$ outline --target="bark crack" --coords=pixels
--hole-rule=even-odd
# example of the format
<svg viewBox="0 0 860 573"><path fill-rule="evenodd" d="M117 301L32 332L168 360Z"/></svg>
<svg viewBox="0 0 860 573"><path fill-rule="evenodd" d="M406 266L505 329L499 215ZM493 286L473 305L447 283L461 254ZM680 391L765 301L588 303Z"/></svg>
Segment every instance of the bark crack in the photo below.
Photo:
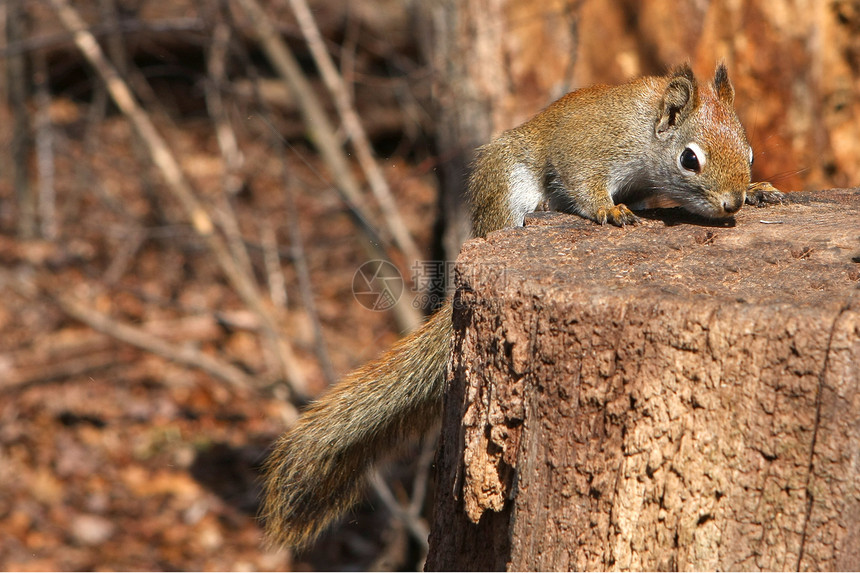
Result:
<svg viewBox="0 0 860 573"><path fill-rule="evenodd" d="M806 490L807 505L802 530L797 562L796 571L800 571L804 555L808 528L813 507L814 499L812 488L812 482L814 478L814 456L820 423L822 396L826 375L829 365L833 338L840 318L849 308L849 304L843 304L833 320L829 333L823 364L818 377L818 385L816 399L816 409L810 450L807 467Z"/></svg>

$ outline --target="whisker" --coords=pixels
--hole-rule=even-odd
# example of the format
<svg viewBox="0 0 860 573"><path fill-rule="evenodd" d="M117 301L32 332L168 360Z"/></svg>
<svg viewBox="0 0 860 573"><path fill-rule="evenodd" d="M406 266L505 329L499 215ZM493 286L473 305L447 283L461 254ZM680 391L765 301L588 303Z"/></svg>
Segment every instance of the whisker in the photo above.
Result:
<svg viewBox="0 0 860 573"><path fill-rule="evenodd" d="M791 177L805 173L810 171L812 169L809 167L799 169L784 171L776 173L772 175L761 178L772 183L787 179Z"/></svg>

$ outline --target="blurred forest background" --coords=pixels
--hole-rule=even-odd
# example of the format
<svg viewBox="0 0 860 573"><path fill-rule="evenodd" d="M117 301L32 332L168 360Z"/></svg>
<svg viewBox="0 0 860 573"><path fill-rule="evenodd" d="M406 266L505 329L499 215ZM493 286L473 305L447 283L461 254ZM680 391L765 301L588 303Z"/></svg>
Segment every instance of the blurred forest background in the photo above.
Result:
<svg viewBox="0 0 860 573"><path fill-rule="evenodd" d="M0 570L138 569L142 570L413 569L422 567L432 495L433 437L418 443L376 478L363 506L310 550L300 555L264 548L257 510L259 467L271 442L293 423L303 405L348 371L380 353L433 307L414 272L425 261L453 259L468 230L461 189L473 148L574 88L600 82L616 83L689 61L703 80L724 59L737 91L736 104L756 152L754 175L787 190L856 185L860 171L858 87L860 64L860 1L471 0L3 0L0 4L0 502ZM369 311L353 297L353 279L360 264L373 259L391 260L407 281L401 302L388 312Z"/></svg>

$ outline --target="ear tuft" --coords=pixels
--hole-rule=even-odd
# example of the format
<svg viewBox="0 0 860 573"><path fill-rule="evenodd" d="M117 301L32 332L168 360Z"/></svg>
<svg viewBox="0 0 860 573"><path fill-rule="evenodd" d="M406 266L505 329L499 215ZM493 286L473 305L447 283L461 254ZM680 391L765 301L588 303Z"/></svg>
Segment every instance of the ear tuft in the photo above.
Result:
<svg viewBox="0 0 860 573"><path fill-rule="evenodd" d="M683 77L689 80L695 88L696 82L694 75L689 63L684 63L674 68L669 76L673 78L678 77Z"/></svg>
<svg viewBox="0 0 860 573"><path fill-rule="evenodd" d="M714 87L720 101L729 106L733 106L734 96L734 89L728 77L727 69L724 63L720 63L715 72Z"/></svg>

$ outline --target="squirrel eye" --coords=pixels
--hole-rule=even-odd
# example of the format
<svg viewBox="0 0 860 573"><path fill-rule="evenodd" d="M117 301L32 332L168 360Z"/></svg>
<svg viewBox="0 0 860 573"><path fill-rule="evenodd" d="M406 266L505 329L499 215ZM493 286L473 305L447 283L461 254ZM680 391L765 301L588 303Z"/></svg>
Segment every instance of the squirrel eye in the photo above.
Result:
<svg viewBox="0 0 860 573"><path fill-rule="evenodd" d="M686 147L681 153L679 159L679 164L683 169L697 173L701 172L701 166L699 158L694 150L690 147Z"/></svg>
<svg viewBox="0 0 860 573"><path fill-rule="evenodd" d="M749 162L750 166L752 166L754 159L754 155L753 150L750 146L749 153Z"/></svg>

